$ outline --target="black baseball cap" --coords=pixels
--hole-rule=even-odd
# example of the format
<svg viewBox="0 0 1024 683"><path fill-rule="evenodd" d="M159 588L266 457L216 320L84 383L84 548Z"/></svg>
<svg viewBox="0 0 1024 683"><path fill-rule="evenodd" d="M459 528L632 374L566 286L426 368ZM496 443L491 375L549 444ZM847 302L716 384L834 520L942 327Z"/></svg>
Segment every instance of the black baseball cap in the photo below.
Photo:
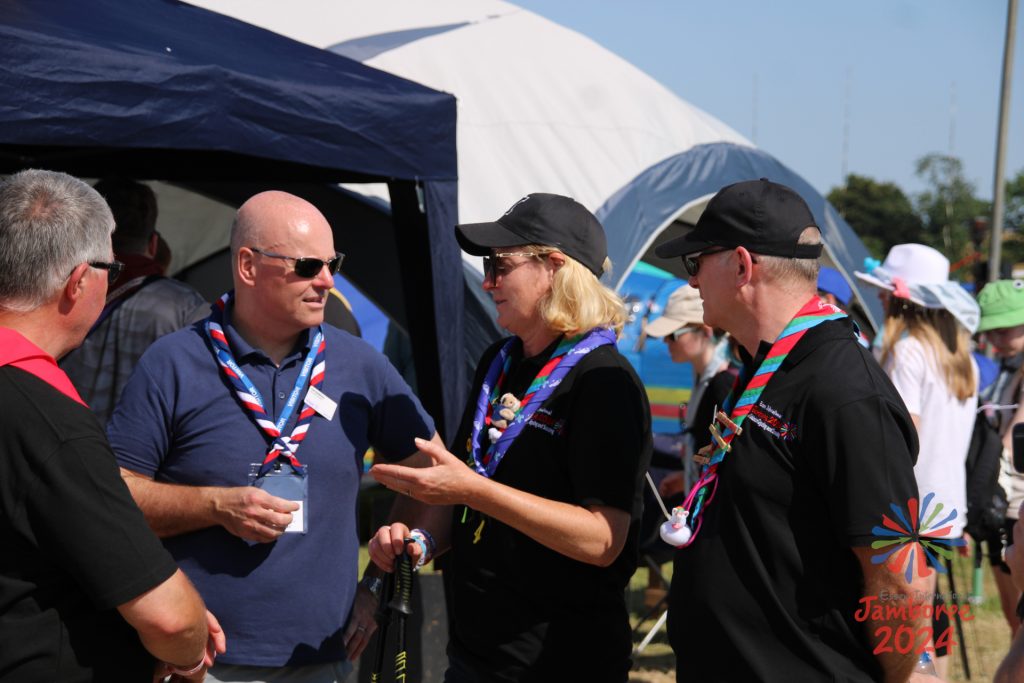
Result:
<svg viewBox="0 0 1024 683"><path fill-rule="evenodd" d="M693 254L715 247L744 247L756 254L794 258L816 259L821 255L822 244L798 244L800 234L808 227L817 227L813 216L805 201L790 187L762 179L739 182L722 188L710 201L693 229L685 235L658 246L655 251L659 257L668 258Z"/></svg>
<svg viewBox="0 0 1024 683"><path fill-rule="evenodd" d="M462 224L456 226L456 238L462 250L474 256L488 256L493 248L535 244L554 247L583 265L600 278L603 272L603 264L607 256L607 244L603 227L591 212L575 200L560 195L544 193L532 193L519 200L499 218L493 222Z"/></svg>

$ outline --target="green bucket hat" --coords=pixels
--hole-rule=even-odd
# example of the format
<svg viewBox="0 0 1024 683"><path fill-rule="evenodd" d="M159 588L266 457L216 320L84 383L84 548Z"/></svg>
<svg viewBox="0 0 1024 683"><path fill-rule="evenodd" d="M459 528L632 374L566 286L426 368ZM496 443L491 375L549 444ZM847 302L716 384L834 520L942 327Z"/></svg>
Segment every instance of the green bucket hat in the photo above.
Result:
<svg viewBox="0 0 1024 683"><path fill-rule="evenodd" d="M1024 324L1024 280L1000 280L986 285L978 295L978 303L981 309L981 318L978 330L980 332L996 329L1012 327Z"/></svg>

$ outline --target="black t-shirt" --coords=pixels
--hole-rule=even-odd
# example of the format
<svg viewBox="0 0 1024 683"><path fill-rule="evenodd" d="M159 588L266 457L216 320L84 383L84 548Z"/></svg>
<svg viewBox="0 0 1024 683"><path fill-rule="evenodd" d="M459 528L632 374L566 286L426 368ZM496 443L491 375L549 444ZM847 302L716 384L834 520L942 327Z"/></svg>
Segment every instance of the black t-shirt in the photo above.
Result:
<svg viewBox="0 0 1024 683"><path fill-rule="evenodd" d="M176 565L147 525L121 478L113 455L94 413L30 374L10 366L0 368L0 665L0 679L22 681L151 681L154 661L142 647L137 636L114 609L162 583L176 571Z"/></svg>
<svg viewBox="0 0 1024 683"><path fill-rule="evenodd" d="M605 569L568 558L500 522L458 505L453 514L453 599L451 655L487 681L626 681L630 665L631 641L624 591L636 567L642 482L651 455L650 414L645 392L633 369L612 345L603 345L583 357L527 423L495 471L494 480L545 498L582 506L601 505L628 511L633 519L623 552ZM516 357L500 393L511 392L520 398L558 344L553 344L538 356L524 360ZM451 448L456 455L467 456L477 392L500 343L488 349L479 365L465 416ZM483 448L490 444L485 429L480 436Z"/></svg>
<svg viewBox="0 0 1024 683"><path fill-rule="evenodd" d="M868 681L882 678L863 624L853 617L864 594L862 572L851 547L870 546L873 530L894 503L902 505L918 494L912 468L917 454L916 432L903 402L870 353L857 343L849 320L823 323L807 332L772 377L719 468L717 492L703 515L703 525L694 543L676 554L670 597L669 637L677 656L677 681ZM755 366L768 350L764 343Z"/></svg>

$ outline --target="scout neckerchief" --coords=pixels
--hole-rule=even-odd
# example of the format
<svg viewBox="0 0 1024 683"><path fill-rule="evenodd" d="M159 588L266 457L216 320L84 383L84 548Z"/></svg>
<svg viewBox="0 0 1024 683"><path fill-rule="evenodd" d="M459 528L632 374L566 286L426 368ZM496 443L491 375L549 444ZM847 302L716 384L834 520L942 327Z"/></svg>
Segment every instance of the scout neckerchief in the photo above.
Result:
<svg viewBox="0 0 1024 683"><path fill-rule="evenodd" d="M276 423L267 415L262 397L259 392L235 361L222 327L224 310L231 301L234 293L228 292L217 301L205 323L205 329L217 362L234 389L236 398L250 413L255 422L271 440L271 445L259 471L259 477L267 473L279 457L285 457L298 475L305 475L305 468L295 456L297 451L309 428L312 418L316 411L308 405L304 405L290 436L282 436L281 431L289 420L309 378L309 388L322 386L325 373L325 340L322 329L318 327L313 342L290 395Z"/></svg>
<svg viewBox="0 0 1024 683"><path fill-rule="evenodd" d="M87 407L65 372L59 368L54 358L16 331L10 328L0 327L0 367L8 365L18 368L35 376L69 398Z"/></svg>
<svg viewBox="0 0 1024 683"><path fill-rule="evenodd" d="M713 452L708 463L703 465L701 475L691 490L682 506L690 512L686 523L692 531L690 538L682 547L689 545L694 541L700 528L703 510L710 504L717 487L717 471L743 422L788 354L808 330L822 323L847 317L844 312L814 296L800 309L775 341L751 377L750 368L744 367L733 388L722 412L715 418L722 422L726 430L720 434L712 423L713 442L718 446ZM736 388L743 385L745 381L746 386L739 398L735 400Z"/></svg>
<svg viewBox="0 0 1024 683"><path fill-rule="evenodd" d="M514 346L522 342L516 337L510 338L493 359L479 391L470 440L469 456L466 461L479 473L488 478L492 476L509 447L536 411L551 394L570 370L588 353L599 346L616 343L614 331L603 328L595 328L584 335L563 339L553 354L530 385L514 418L498 439L481 454L480 436L485 427L489 415L511 363L511 356Z"/></svg>

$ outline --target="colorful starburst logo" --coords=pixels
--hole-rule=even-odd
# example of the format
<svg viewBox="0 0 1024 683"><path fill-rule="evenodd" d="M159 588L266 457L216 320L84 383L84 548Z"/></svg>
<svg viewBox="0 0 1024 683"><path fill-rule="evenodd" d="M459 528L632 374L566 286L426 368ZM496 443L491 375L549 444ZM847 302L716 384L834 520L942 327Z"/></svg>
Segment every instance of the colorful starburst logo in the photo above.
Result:
<svg viewBox="0 0 1024 683"><path fill-rule="evenodd" d="M871 533L880 538L872 543L872 549L882 551L871 558L873 564L885 563L887 568L894 573L903 573L908 583L912 581L915 573L922 577L930 575L929 565L941 573L947 573L939 557L950 559L954 556L953 547L966 546L964 538L947 538L953 529L949 523L957 517L957 511L952 509L939 521L935 521L943 514L944 504L938 503L929 511L935 493L927 493L919 507L917 498L909 499L905 510L893 502L890 506L898 522L883 514L883 525L874 527Z"/></svg>

